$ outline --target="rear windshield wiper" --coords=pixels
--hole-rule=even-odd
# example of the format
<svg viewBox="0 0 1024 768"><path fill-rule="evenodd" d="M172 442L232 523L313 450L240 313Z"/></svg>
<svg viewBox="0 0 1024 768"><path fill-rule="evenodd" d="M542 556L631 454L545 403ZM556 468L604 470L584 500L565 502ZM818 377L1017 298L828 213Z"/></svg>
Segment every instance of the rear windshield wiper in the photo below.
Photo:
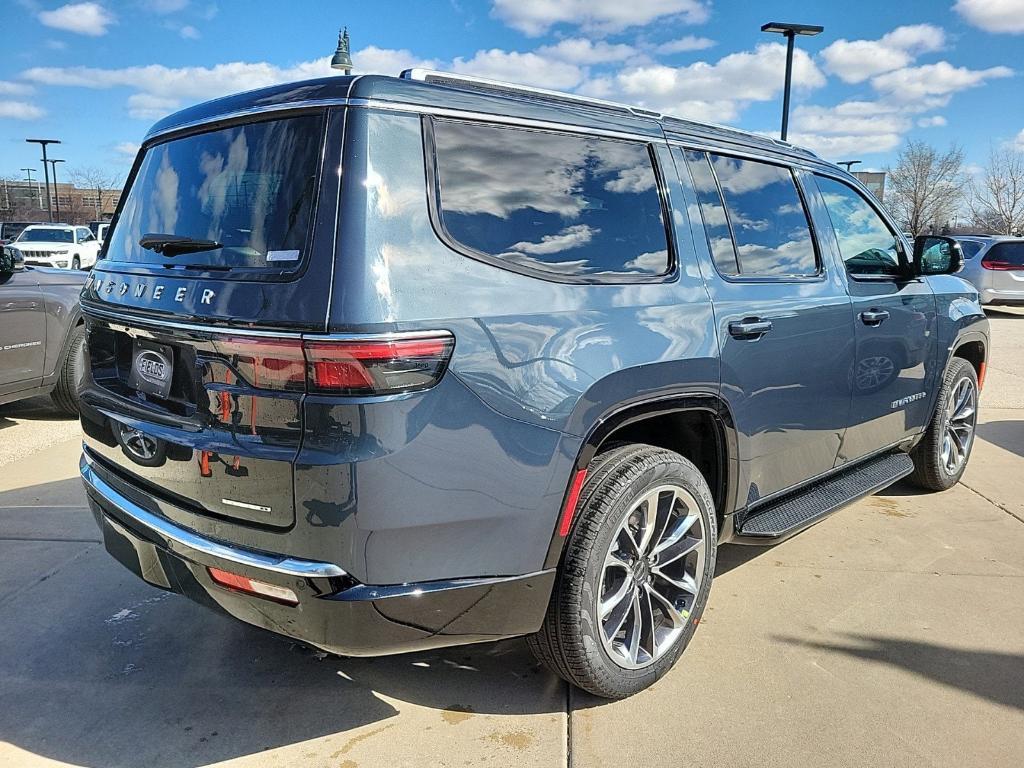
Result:
<svg viewBox="0 0 1024 768"><path fill-rule="evenodd" d="M221 243L212 240L198 239L186 236L158 233L147 233L142 236L138 242L142 248L171 257L180 253L192 253L219 249L223 247Z"/></svg>

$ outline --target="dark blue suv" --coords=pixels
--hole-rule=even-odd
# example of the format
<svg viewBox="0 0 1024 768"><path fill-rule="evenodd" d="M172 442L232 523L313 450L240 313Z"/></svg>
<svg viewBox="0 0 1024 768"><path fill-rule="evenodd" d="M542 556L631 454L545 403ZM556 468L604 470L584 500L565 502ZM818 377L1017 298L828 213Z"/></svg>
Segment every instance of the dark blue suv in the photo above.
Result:
<svg viewBox="0 0 1024 768"><path fill-rule="evenodd" d="M102 256L83 293L89 368L80 394L85 441L80 470L109 552L146 581L291 638L338 654L375 655L525 635L540 660L573 683L607 698L633 694L666 673L687 645L706 605L720 543L774 543L904 476L931 490L957 483L970 452L990 336L975 290L956 276L962 253L948 238L920 239L912 252L889 217L852 177L806 151L772 139L590 99L439 73L411 71L400 77L335 77L251 91L187 109L156 124L139 152Z"/></svg>

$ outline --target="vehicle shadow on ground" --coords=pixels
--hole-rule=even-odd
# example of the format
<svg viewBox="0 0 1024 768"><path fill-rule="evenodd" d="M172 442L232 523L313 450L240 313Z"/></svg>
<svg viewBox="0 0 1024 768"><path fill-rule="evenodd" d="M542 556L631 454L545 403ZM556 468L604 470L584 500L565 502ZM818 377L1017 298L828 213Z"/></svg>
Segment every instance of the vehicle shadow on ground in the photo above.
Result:
<svg viewBox="0 0 1024 768"><path fill-rule="evenodd" d="M981 423L977 424L977 435L984 440L1019 456L1024 456L1024 424L1020 421L1004 420Z"/></svg>
<svg viewBox="0 0 1024 768"><path fill-rule="evenodd" d="M76 420L77 416L71 416L62 412L57 409L50 398L46 396L40 396L10 403L0 406L0 430L15 425L17 420L46 421L69 421Z"/></svg>
<svg viewBox="0 0 1024 768"><path fill-rule="evenodd" d="M539 668L522 639L374 659L329 657L201 607L180 596L149 587L114 561L99 543L60 537L96 529L85 508L15 508L31 499L68 497L77 479L0 493L0 557L7 568L37 570L26 583L0 601L0 730L0 740L32 754L77 765L101 768L147 765L199 766L327 737L336 762L343 764L347 746L366 738L367 732L349 735L354 729L387 721L413 706L436 710L436 728L445 729L475 715L543 714L565 712L566 684ZM47 530L31 541L17 538L36 515L47 518ZM45 545L53 561L41 561L39 553Z"/></svg>
<svg viewBox="0 0 1024 768"><path fill-rule="evenodd" d="M848 643L815 642L801 638L775 636L774 640L799 647L833 653L839 653L865 660L901 668L942 684L973 694L998 704L1024 710L1024 689L1021 685L1020 670L1024 669L1024 655L1002 652L961 649L937 644L858 634L846 634Z"/></svg>

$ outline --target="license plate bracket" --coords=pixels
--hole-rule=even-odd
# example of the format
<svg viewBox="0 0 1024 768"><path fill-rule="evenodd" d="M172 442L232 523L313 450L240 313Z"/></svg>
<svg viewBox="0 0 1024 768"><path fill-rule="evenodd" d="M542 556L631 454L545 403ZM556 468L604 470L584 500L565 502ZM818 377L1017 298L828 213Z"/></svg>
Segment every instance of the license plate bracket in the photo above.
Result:
<svg viewBox="0 0 1024 768"><path fill-rule="evenodd" d="M173 377L174 352L171 346L143 340L135 339L133 344L132 361L128 384L136 390L166 399L169 394Z"/></svg>

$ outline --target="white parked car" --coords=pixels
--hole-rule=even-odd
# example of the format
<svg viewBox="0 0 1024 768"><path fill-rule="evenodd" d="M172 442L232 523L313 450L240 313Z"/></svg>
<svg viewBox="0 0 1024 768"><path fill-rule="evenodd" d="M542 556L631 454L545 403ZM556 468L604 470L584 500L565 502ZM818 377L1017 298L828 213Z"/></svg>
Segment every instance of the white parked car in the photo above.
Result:
<svg viewBox="0 0 1024 768"><path fill-rule="evenodd" d="M87 269L95 265L100 248L100 244L88 227L59 224L41 224L27 227L13 242L5 247L13 252L15 258L20 257L28 265L42 266L65 269Z"/></svg>

